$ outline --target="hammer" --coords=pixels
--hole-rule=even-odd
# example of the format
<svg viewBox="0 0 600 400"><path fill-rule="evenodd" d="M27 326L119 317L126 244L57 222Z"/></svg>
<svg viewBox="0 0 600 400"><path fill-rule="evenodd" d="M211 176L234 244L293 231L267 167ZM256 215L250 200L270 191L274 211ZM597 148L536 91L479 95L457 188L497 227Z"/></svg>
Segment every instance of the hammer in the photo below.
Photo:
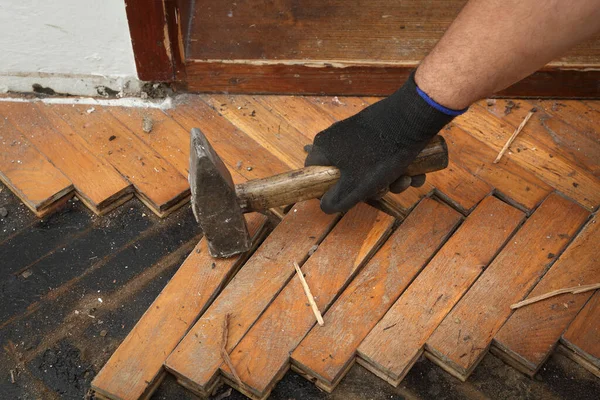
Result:
<svg viewBox="0 0 600 400"><path fill-rule="evenodd" d="M311 166L265 178L252 180L245 183L234 185L231 174L199 128L192 128L191 133L189 180L191 191L191 202L194 215L201 227L207 241L210 254L214 257L229 257L249 250L252 243L243 214L252 211L260 211L275 207L292 204L301 201L320 197L338 181L341 172L334 166ZM406 170L406 175L413 176L444 169L448 164L448 151L444 139L439 135L434 137Z"/></svg>

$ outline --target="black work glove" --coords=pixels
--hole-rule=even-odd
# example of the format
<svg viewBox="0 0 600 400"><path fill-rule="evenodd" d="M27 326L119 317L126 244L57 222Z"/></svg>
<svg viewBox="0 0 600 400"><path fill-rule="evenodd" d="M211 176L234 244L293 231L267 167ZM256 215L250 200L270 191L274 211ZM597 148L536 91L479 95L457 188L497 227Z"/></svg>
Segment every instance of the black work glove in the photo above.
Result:
<svg viewBox="0 0 600 400"><path fill-rule="evenodd" d="M313 146L307 146L308 154L304 165L336 166L341 172L341 179L324 194L321 200L321 208L325 213L345 212L361 201L374 198L387 189L397 194L410 186L421 186L425 180L425 176L409 177L403 175L405 170L433 137L448 123L455 117L466 110L455 111L443 107L433 101L416 86L413 73L402 87L392 95L366 108L357 114L345 120L335 123L330 127L316 135Z"/></svg>

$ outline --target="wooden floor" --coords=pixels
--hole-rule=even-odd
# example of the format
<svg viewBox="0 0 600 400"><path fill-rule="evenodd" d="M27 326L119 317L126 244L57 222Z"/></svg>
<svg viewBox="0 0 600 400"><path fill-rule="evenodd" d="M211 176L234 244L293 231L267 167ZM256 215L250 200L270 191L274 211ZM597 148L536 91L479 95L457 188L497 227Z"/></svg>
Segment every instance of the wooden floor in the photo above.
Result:
<svg viewBox="0 0 600 400"><path fill-rule="evenodd" d="M510 304L556 289L600 282L597 209L600 204L600 107L596 101L481 101L441 132L450 146L450 168L429 175L426 186L392 197L401 212L397 219L363 204L341 217L321 214L316 200L295 205L276 226L260 215L247 216L259 247L247 255L218 262L208 256L204 240L199 243L95 379L92 386L100 396L131 399L150 395L169 371L187 389L204 396L224 382L253 398L265 398L290 368L331 392L356 362L393 385L399 385L423 355L462 381L469 377L489 351L527 375L534 375L557 348L593 373L599 375L598 323L598 293L565 294L512 312ZM171 110L47 105L39 103L1 103L3 153L0 159L1 179L38 215L58 210L74 194L98 214L119 206L133 194L159 216L167 215L186 202L190 190L186 184L189 128L201 127L238 182L300 167L306 154L301 150L320 130L377 100L373 98L202 95L187 97ZM317 326L291 262L299 262L326 324ZM534 106L536 113L498 164L491 163L510 135ZM230 315L226 345L234 370L221 362L223 320Z"/></svg>
<svg viewBox="0 0 600 400"><path fill-rule="evenodd" d="M184 20L187 36L186 59L186 82L189 90L202 92L326 94L335 95L388 95L400 86L408 75L431 50L465 4L467 0L376 0L350 3L342 0L305 0L301 2L286 0L268 2L227 0L194 0L190 21ZM600 36L576 47L562 57L552 61L545 68L501 93L506 96L599 97Z"/></svg>

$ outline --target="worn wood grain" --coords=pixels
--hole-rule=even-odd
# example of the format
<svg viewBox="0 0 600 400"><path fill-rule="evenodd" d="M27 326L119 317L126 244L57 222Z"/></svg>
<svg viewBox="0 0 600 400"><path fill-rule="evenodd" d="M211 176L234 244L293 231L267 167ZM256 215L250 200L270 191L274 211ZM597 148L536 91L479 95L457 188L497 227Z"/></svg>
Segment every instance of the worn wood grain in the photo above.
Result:
<svg viewBox="0 0 600 400"><path fill-rule="evenodd" d="M69 124L77 134L83 138L92 153L107 160L126 178L133 184L136 190L136 195L154 212L160 216L164 216L186 202L189 198L189 186L185 177L143 142L125 126L104 108L99 108L92 112L87 114L88 106L57 105L39 107L50 120L61 118Z"/></svg>
<svg viewBox="0 0 600 400"><path fill-rule="evenodd" d="M321 242L337 220L336 216L328 215L321 212L317 200L311 200L294 206L218 297L167 359L165 366L181 382L197 394L207 395L214 385L218 377L217 373L222 361L220 356L221 334L220 328L225 314L231 314L228 342L228 351L232 350L239 342L247 331L295 273L293 263L295 261L302 265L306 259L311 248Z"/></svg>
<svg viewBox="0 0 600 400"><path fill-rule="evenodd" d="M92 389L108 398L124 400L131 399L148 398L156 387L155 382L159 381L165 373L162 366L168 356L196 320L210 304L231 277L243 264L249 254L223 259L216 259L210 256L206 242L203 238L196 247L111 357L92 382ZM261 237L265 234L266 218L258 214L248 214L247 219L249 230L254 239L254 243L260 242Z"/></svg>
<svg viewBox="0 0 600 400"><path fill-rule="evenodd" d="M483 180L495 188L495 192L512 204L526 211L532 210L553 190L550 186L528 171L511 160L503 159L497 164L492 163L496 152L479 140L452 124L449 129L443 131L449 151L450 156L453 161L466 169L471 174Z"/></svg>
<svg viewBox="0 0 600 400"><path fill-rule="evenodd" d="M530 138L527 133L527 126L513 144L512 151L508 152L504 157L512 160L516 163L534 174L549 185L575 200L590 210L595 210L600 204L600 180L588 171L549 149L536 138ZM514 126L510 125L493 115L480 105L474 104L468 112L456 118L453 122L468 133L485 143L497 152L501 149L512 133Z"/></svg>
<svg viewBox="0 0 600 400"><path fill-rule="evenodd" d="M54 166L5 118L0 118L0 143L2 147L0 154L0 179L7 186L22 200L27 207L40 217L49 213L73 195L73 186L70 180L59 170Z"/></svg>
<svg viewBox="0 0 600 400"><path fill-rule="evenodd" d="M518 227L525 216L522 212L493 197L487 197L472 213L404 292L359 346L358 351L359 361L370 370L397 386L417 360L422 353L426 341L454 306L485 269Z"/></svg>
<svg viewBox="0 0 600 400"><path fill-rule="evenodd" d="M494 353L526 374L533 376L550 355L558 342L561 335L593 294L593 291L577 294L564 294L525 306L514 313L497 333L493 342ZM600 257L597 250L600 225L597 218L589 221L586 226L573 241L550 270L529 294L527 299L559 289L596 283L600 281Z"/></svg>
<svg viewBox="0 0 600 400"><path fill-rule="evenodd" d="M467 378L486 353L495 335L512 313L510 305L526 296L553 263L554 259L549 259L549 254L559 255L577 232L588 216L585 209L557 194L551 194L527 221L441 323L428 340L426 348L432 360L454 375L463 380Z"/></svg>
<svg viewBox="0 0 600 400"><path fill-rule="evenodd" d="M411 213L344 291L327 312L325 327L314 326L290 356L293 368L317 380L317 386L331 392L343 377L349 366L353 365L355 352L361 342L438 249L451 234L462 219L459 213L439 202L431 199L424 199Z"/></svg>
<svg viewBox="0 0 600 400"><path fill-rule="evenodd" d="M598 339L600 336L600 305L600 290L596 292L569 326L562 336L561 343L571 351L570 357L600 378L600 342Z"/></svg>
<svg viewBox="0 0 600 400"><path fill-rule="evenodd" d="M31 103L16 103L2 102L0 106L0 115L9 121L57 168L72 182L78 197L83 200L88 207L97 214L104 214L132 197L133 187L106 161L93 155L82 142L81 138L73 133L69 125L60 120L51 122L41 114L37 106Z"/></svg>
<svg viewBox="0 0 600 400"><path fill-rule="evenodd" d="M229 384L258 398L266 397L275 384L289 368L289 355L306 334L315 324L315 317L305 297L300 280L293 279L282 290L231 353L232 362L241 379L241 386L233 379L232 372L227 366L220 366ZM302 271L314 297L319 310L326 312L331 303L385 240L389 234L394 221L392 217L365 204L360 204L349 211L323 241L317 250L302 267Z"/></svg>

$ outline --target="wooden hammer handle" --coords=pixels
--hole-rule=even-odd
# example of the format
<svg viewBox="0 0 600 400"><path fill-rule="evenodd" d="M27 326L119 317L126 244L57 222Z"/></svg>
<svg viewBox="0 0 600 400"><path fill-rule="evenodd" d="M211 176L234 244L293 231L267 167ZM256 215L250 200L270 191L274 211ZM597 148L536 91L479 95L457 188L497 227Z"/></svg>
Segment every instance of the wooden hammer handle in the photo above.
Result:
<svg viewBox="0 0 600 400"><path fill-rule="evenodd" d="M340 179L340 171L335 167L311 166L261 179L252 180L245 183L236 185L236 192L242 212L259 211L271 208L295 203L301 201L320 197ZM445 141L441 136L436 135L407 168L406 175L413 176L436 171L446 168L448 164L448 153Z"/></svg>

